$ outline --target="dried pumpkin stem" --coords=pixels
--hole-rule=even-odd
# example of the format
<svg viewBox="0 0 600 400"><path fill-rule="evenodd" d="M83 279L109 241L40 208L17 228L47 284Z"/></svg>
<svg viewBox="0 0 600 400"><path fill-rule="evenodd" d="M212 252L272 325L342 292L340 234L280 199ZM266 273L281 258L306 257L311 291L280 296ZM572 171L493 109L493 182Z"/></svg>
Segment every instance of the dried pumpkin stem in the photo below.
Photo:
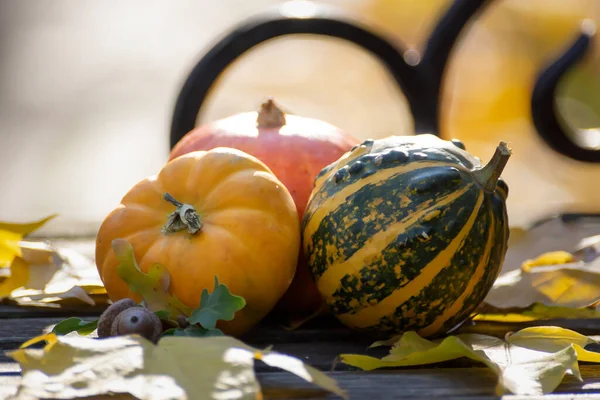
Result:
<svg viewBox="0 0 600 400"><path fill-rule="evenodd" d="M497 183L512 153L506 142L501 141L497 147L492 158L483 168L473 171L475 178L482 186L485 191L492 192L496 189Z"/></svg>
<svg viewBox="0 0 600 400"><path fill-rule="evenodd" d="M179 202L173 196L166 192L163 197L167 201L171 203L177 207L175 211L169 215L167 222L162 229L163 233L175 233L184 230L191 234L195 234L202 229L203 224L197 212L193 206Z"/></svg>
<svg viewBox="0 0 600 400"><path fill-rule="evenodd" d="M285 113L275 104L274 100L270 98L266 102L262 104L258 112L257 121L257 127L266 128L279 128L286 125Z"/></svg>

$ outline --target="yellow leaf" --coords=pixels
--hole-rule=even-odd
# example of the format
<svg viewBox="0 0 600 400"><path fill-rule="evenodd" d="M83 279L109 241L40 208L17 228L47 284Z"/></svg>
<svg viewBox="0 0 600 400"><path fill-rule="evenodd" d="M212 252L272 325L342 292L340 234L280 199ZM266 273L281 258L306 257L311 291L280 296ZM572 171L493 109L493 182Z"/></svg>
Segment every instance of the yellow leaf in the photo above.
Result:
<svg viewBox="0 0 600 400"><path fill-rule="evenodd" d="M365 355L345 354L341 355L341 360L346 364L366 370L372 370L387 367L401 367L432 364L452 360L463 357L466 357L479 362L487 363L489 360L474 351L456 336L449 336L442 340L434 341L430 341L421 337L415 331L409 331L400 336L400 339L393 346L389 354L381 359ZM473 337L477 337L495 343L501 339L491 337L486 337L474 334Z"/></svg>
<svg viewBox="0 0 600 400"><path fill-rule="evenodd" d="M482 305L479 312L471 318L474 321L488 321L512 323L527 322L532 321L554 319L587 319L600 318L600 313L593 307L576 307L576 308L556 306L549 306L539 303L535 303L527 307L498 308L486 304Z"/></svg>
<svg viewBox="0 0 600 400"><path fill-rule="evenodd" d="M574 331L554 326L543 326L539 327L532 327L523 329L510 335L508 342L520 345L524 347L543 349L545 345L550 347L551 351L555 351L552 349L567 347L572 344L576 344L581 346L585 346L596 341L586 336Z"/></svg>
<svg viewBox="0 0 600 400"><path fill-rule="evenodd" d="M16 257L20 256L21 254L19 243L22 237L20 234L13 232L0 230L0 267L7 267L12 261Z"/></svg>
<svg viewBox="0 0 600 400"><path fill-rule="evenodd" d="M117 272L121 279L126 282L130 289L142 296L144 302L147 308L153 311L159 311L168 310L170 315L170 320L177 320L177 317L182 314L187 316L191 315L192 309L184 304L175 296L168 293L168 288L170 284L170 276L166 267L158 263L153 263L150 267L147 274L143 273L140 269L135 258L132 246L129 242L123 239L114 239L112 243L113 250L118 260Z"/></svg>
<svg viewBox="0 0 600 400"><path fill-rule="evenodd" d="M22 256L19 241L24 237L42 227L47 222L57 215L52 215L41 220L28 223L14 223L0 222L0 267L7 267L13 261L14 257L18 257Z"/></svg>
<svg viewBox="0 0 600 400"><path fill-rule="evenodd" d="M548 252L541 255L535 259L531 260L527 260L522 263L521 267L523 271L527 272L531 272L532 268L539 266L556 265L561 264L565 264L573 262L574 258L572 254L568 252L564 251L554 251L552 252Z"/></svg>
<svg viewBox="0 0 600 400"><path fill-rule="evenodd" d="M370 370L387 367L402 367L437 363L465 357L485 365L498 375L498 382L496 390L498 395L508 392L525 395L550 393L558 386L567 373L581 380L578 364L578 356L583 361L600 362L600 353L589 352L582 347L591 340L574 332L554 327L540 327L521 331L512 335L508 342L495 337L478 334L460 334L432 341L422 338L414 332L406 332L393 344L388 355L380 359L366 355L346 354L341 355L341 359L346 364L366 370Z"/></svg>
<svg viewBox="0 0 600 400"><path fill-rule="evenodd" d="M0 282L0 299L12 296L11 295L12 292L26 285L29 280L29 266L25 260L17 256L12 262L10 268L11 273L9 277Z"/></svg>
<svg viewBox="0 0 600 400"><path fill-rule="evenodd" d="M53 307L69 304L75 306L90 306L108 303L108 297L93 261L70 249L56 249L46 243L38 242L21 242L22 257L17 257L10 267L10 276L0 283L0 298L7 297L19 305Z"/></svg>
<svg viewBox="0 0 600 400"><path fill-rule="evenodd" d="M522 269L513 270L500 275L486 297L485 302L499 308L520 307L527 307L536 302L550 306L557 306L574 308L587 306L600 298L600 257L591 262L585 263L581 261L565 264L537 266L530 268L528 272Z"/></svg>
<svg viewBox="0 0 600 400"><path fill-rule="evenodd" d="M163 337L156 346L138 335L110 337L101 340L79 336L57 336L50 334L31 340L31 344L44 340L50 343L43 349L22 348L8 354L21 365L23 377L17 393L24 398L77 398L113 394L130 394L140 399L222 399L226 398L245 399L256 399L261 397L261 388L254 373L254 360L261 360L269 365L284 369L321 388L345 398L346 396L333 379L296 358L270 351L263 351L249 346L233 338L225 336L204 338L173 336Z"/></svg>
<svg viewBox="0 0 600 400"><path fill-rule="evenodd" d="M542 327L534 327L526 328L508 337L508 342L515 345L541 351L554 352L572 345L576 350L579 361L590 362L600 362L600 353L589 351L585 349L586 345L599 342L577 332L559 327L551 326L544 326Z"/></svg>

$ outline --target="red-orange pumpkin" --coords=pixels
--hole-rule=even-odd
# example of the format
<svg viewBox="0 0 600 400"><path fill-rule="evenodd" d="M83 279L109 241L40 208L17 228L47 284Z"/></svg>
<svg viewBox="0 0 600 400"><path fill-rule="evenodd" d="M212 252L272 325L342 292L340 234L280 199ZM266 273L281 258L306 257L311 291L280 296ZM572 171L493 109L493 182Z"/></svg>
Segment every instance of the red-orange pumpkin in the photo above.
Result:
<svg viewBox="0 0 600 400"><path fill-rule="evenodd" d="M360 141L332 125L320 120L288 114L282 112L270 98L263 104L258 112L241 113L197 127L185 135L171 150L170 160L191 151L206 150L222 146L236 148L254 156L266 164L291 193L301 221L317 175L324 167L335 161ZM299 256L296 274L290 287L278 304L277 310L297 314L307 314L316 310L321 304L321 297L308 271L302 251Z"/></svg>

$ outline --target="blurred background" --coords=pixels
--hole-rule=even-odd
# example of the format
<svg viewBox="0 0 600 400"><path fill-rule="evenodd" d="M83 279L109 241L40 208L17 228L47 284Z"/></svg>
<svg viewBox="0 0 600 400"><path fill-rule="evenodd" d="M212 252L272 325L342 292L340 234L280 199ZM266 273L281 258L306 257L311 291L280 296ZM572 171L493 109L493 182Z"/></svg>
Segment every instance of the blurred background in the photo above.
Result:
<svg viewBox="0 0 600 400"><path fill-rule="evenodd" d="M0 0L0 184L0 220L28 221L54 213L61 215L41 229L40 234L60 236L94 235L102 220L134 183L157 172L168 158L170 121L176 96L190 69L209 48L240 21L284 1L280 0L144 0L101 1L54 0L50 2ZM588 18L600 25L600 0L496 0L464 30L449 61L442 91L441 137L462 139L470 152L487 162L499 140L509 140L515 153L503 175L511 190L508 202L511 226L524 226L559 211L581 211L600 212L599 165L572 161L552 151L537 135L531 123L529 103L535 76L549 61L560 55L578 34L582 20ZM269 95L295 114L326 120L360 138L378 138L390 135L412 135L412 121L406 101L381 64L361 49L338 40L305 36L291 36L267 42L243 56L223 74L202 112L200 123L255 109ZM409 48L419 50L451 0L321 0L344 9L356 19ZM561 111L587 146L600 147L600 68L600 51L595 40L590 56L563 80L557 101Z"/></svg>

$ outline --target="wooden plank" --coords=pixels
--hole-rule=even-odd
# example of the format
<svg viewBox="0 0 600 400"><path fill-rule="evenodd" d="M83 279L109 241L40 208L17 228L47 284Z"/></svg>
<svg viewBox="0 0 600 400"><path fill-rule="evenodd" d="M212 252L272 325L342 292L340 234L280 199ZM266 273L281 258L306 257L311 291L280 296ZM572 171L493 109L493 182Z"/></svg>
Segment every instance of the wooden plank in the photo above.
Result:
<svg viewBox="0 0 600 400"><path fill-rule="evenodd" d="M4 319L33 318L44 318L59 317L63 319L70 317L85 317L83 316L98 317L106 308L106 306L97 306L75 307L71 308L65 307L58 308L44 307L30 307L6 305L0 305L0 321Z"/></svg>
<svg viewBox="0 0 600 400"><path fill-rule="evenodd" d="M497 379L488 368L458 368L438 369L430 368L428 369L412 369L365 372L336 372L328 373L348 394L351 399L381 400L386 399L430 399L434 398L455 399L497 399L494 393ZM579 397L589 399L600 399L600 369L596 366L582 366L581 371L584 378L583 384L568 375L553 394L542 396L504 396L503 400L531 399L552 400L574 399ZM263 387L267 398L291 398L290 388L298 390L294 394L314 394L302 398L311 399L323 398L320 391L314 390L314 386L287 372L262 373L258 372L257 376ZM13 392L21 378L15 374L0 374L0 395ZM327 397L335 400L336 396L331 395Z"/></svg>
<svg viewBox="0 0 600 400"><path fill-rule="evenodd" d="M318 328L308 325L306 329L300 329L296 331L287 331L274 325L261 325L241 339L247 344L262 348L272 345L274 350L300 358L314 367L323 370L331 370L334 366L337 370L350 369L346 364L337 363L337 356L342 353L364 353L366 348L373 342L343 327L336 326L335 322L330 322L330 328ZM4 353L5 351L16 349L23 343L33 337L50 330L53 325L61 321L62 318L25 318L2 320L0 324L0 362L10 361ZM368 353L378 356L384 355L387 350L380 348ZM259 368L264 371L270 369L264 365ZM82 318L91 321L94 317ZM326 320L322 326L327 326Z"/></svg>
<svg viewBox="0 0 600 400"><path fill-rule="evenodd" d="M315 367L331 374L348 390L352 398L386 399L447 398L492 399L496 378L489 369L476 367L467 369L456 367L476 365L467 360L459 360L435 365L366 372L356 370L336 361L337 356L342 353L357 353L381 356L387 353L387 348L366 350L372 339L347 329L331 318L323 318L312 321L296 331L286 331L272 322L262 324L243 338L246 343L259 347L273 346L274 350L295 356ZM14 349L27 340L42 333L65 317L29 318L6 319L0 321L0 387L16 384L19 374L19 367L4 355L4 351ZM583 363L581 369L584 379L583 384L568 376L556 393L586 393L586 398L600 399L600 365L587 365ZM272 369L257 361L256 369L260 379L266 387L270 398L275 393L282 393L278 388L288 385L305 390L311 387L295 376ZM560 399L573 397L557 395L543 398ZM510 395L508 399L519 398ZM96 317L86 317L90 320ZM316 393L314 398L320 398Z"/></svg>
<svg viewBox="0 0 600 400"><path fill-rule="evenodd" d="M267 323L261 324L242 338L245 343L260 348L273 346L273 350L297 357L318 369L326 371L337 370L335 371L353 370L355 369L340 362L338 356L343 353L368 354L377 357L381 357L387 354L388 348L384 347L367 349L374 340L344 327L336 321L328 318L319 318L294 331L287 331L273 323ZM51 329L54 324L60 322L63 318L24 318L4 320L0 321L0 362L6 362L10 361L3 352L17 348L24 342ZM442 367L471 366L476 364L466 359L448 361L438 366ZM270 369L266 366L262 365L258 367L260 371L266 371ZM589 347L591 351L600 351L600 346ZM87 321L96 317L83 317Z"/></svg>

